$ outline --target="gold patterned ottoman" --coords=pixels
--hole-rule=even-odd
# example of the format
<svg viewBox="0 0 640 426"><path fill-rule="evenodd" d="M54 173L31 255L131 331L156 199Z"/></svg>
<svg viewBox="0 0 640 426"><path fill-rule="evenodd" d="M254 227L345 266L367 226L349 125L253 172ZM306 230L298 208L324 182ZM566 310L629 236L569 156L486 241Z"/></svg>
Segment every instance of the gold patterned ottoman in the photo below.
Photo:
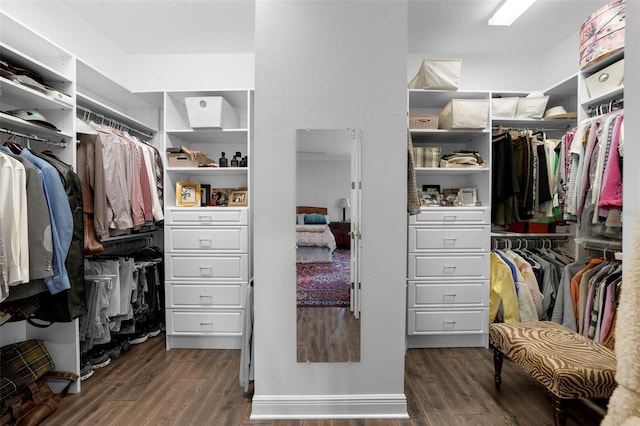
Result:
<svg viewBox="0 0 640 426"><path fill-rule="evenodd" d="M613 351L559 324L548 321L538 322L504 323L490 324L489 333L490 345L494 347L495 389L500 390L503 355L510 359L523 370L547 388L552 397L554 411L555 425L566 425L566 405L569 400L581 398L609 398L615 387L616 357Z"/></svg>

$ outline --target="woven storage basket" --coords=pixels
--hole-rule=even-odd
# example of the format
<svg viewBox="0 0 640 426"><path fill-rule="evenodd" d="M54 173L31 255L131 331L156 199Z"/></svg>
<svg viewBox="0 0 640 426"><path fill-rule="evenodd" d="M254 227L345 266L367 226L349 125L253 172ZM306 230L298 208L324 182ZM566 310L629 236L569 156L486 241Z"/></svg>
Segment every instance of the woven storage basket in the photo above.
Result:
<svg viewBox="0 0 640 426"><path fill-rule="evenodd" d="M410 116L409 125L410 129L438 129L438 116L429 116L413 115Z"/></svg>
<svg viewBox="0 0 640 426"><path fill-rule="evenodd" d="M167 153L167 156L169 167L198 167L197 162L188 155L184 153Z"/></svg>

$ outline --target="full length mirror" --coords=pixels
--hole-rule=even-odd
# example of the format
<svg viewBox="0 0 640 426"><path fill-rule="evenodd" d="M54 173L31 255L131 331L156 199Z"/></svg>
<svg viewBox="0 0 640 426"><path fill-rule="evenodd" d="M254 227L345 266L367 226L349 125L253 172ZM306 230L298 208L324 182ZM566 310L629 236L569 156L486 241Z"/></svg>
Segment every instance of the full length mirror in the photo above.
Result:
<svg viewBox="0 0 640 426"><path fill-rule="evenodd" d="M361 134L360 130L344 129L302 129L297 131L296 194L296 284L297 322L297 362L360 362L360 252L360 154Z"/></svg>

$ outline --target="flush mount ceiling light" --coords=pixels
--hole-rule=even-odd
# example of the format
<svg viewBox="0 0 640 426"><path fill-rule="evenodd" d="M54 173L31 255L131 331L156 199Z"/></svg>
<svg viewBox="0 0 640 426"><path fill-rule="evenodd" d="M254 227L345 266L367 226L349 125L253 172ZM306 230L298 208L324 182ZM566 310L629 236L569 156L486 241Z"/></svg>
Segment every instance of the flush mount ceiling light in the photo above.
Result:
<svg viewBox="0 0 640 426"><path fill-rule="evenodd" d="M505 0L502 5L498 8L488 22L489 25L495 25L506 26L510 25L523 13L536 1L534 0Z"/></svg>

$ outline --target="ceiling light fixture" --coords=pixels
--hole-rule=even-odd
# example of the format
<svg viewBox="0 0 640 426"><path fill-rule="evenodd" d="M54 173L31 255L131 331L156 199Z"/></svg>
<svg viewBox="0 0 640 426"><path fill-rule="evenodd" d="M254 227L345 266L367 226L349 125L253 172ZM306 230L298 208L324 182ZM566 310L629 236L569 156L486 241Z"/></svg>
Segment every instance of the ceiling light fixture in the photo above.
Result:
<svg viewBox="0 0 640 426"><path fill-rule="evenodd" d="M505 0L503 4L498 8L488 22L489 25L495 25L506 26L510 25L523 13L536 1L534 0Z"/></svg>

